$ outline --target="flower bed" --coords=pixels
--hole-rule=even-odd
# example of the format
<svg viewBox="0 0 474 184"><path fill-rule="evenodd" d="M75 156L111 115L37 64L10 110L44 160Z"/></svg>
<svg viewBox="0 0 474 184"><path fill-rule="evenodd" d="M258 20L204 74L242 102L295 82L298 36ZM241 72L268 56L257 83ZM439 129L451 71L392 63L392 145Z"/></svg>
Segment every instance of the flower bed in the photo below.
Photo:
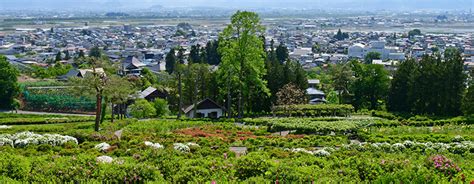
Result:
<svg viewBox="0 0 474 184"><path fill-rule="evenodd" d="M10 134L0 134L0 145L9 145L13 147L25 147L29 145L33 145L48 144L52 146L60 146L66 143L70 142L75 144L79 144L76 138L69 136L65 136L57 134L45 134L43 135L37 134L30 132L20 132L22 133Z"/></svg>

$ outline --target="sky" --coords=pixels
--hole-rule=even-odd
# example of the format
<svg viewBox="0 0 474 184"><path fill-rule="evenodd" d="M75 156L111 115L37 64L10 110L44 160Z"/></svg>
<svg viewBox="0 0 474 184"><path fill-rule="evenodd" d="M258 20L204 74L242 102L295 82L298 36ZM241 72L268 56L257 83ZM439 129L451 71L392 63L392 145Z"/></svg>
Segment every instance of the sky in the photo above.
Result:
<svg viewBox="0 0 474 184"><path fill-rule="evenodd" d="M122 8L147 8L156 5L160 5L166 7L194 7L198 6L236 8L309 8L348 9L371 10L413 10L426 9L447 10L460 9L465 10L474 9L474 0L0 0L0 7L6 9L53 9L70 8L94 9L99 7L107 9Z"/></svg>

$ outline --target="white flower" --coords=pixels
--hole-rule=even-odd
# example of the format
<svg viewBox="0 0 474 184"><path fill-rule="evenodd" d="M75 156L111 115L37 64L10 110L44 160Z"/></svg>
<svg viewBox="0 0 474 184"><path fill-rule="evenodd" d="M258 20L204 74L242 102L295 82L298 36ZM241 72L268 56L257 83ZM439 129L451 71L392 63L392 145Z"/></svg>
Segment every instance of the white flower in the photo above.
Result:
<svg viewBox="0 0 474 184"><path fill-rule="evenodd" d="M319 156L330 156L330 153L327 151L323 149L315 151L314 150L314 155Z"/></svg>
<svg viewBox="0 0 474 184"><path fill-rule="evenodd" d="M399 151L403 151L405 148L404 144L400 143L396 143L392 145L392 149L395 150Z"/></svg>
<svg viewBox="0 0 474 184"><path fill-rule="evenodd" d="M331 153L335 151L335 149L330 147L326 147L322 149L326 151L330 153Z"/></svg>
<svg viewBox="0 0 474 184"><path fill-rule="evenodd" d="M150 141L146 141L143 143L147 146L151 147L155 149L160 149L164 147L160 144L158 143L148 142Z"/></svg>
<svg viewBox="0 0 474 184"><path fill-rule="evenodd" d="M0 129L9 129L12 127L10 126L4 125L0 125Z"/></svg>
<svg viewBox="0 0 474 184"><path fill-rule="evenodd" d="M110 148L110 145L107 143L103 142L101 143L96 145L94 148L99 150L101 151L105 151Z"/></svg>
<svg viewBox="0 0 474 184"><path fill-rule="evenodd" d="M10 139L2 137L0 137L0 146L4 146L9 145L12 147L13 147L13 141Z"/></svg>
<svg viewBox="0 0 474 184"><path fill-rule="evenodd" d="M64 144L68 142L72 142L76 144L78 144L78 142L76 138L69 136L64 136L57 134L45 134L43 135L37 134L30 132L19 132L21 133L12 134L14 135L4 134L0 135L0 138L5 138L9 139L13 142L15 146L22 147L26 147L24 146L31 145L48 144L54 146L59 146Z"/></svg>
<svg viewBox="0 0 474 184"><path fill-rule="evenodd" d="M190 152L190 150L189 146L186 145L182 143L174 143L173 145L175 150L186 153L186 152Z"/></svg>
<svg viewBox="0 0 474 184"><path fill-rule="evenodd" d="M453 142L460 142L464 141L464 139L461 135L457 135L453 138Z"/></svg>
<svg viewBox="0 0 474 184"><path fill-rule="evenodd" d="M96 158L96 161L99 163L112 163L114 159L112 157L108 156L100 156Z"/></svg>
<svg viewBox="0 0 474 184"><path fill-rule="evenodd" d="M409 140L407 140L403 143L406 148L410 148L414 146L415 144L415 143Z"/></svg>
<svg viewBox="0 0 474 184"><path fill-rule="evenodd" d="M314 153L303 148L294 148L290 150L292 151L291 152L297 153L300 152L305 153L312 154Z"/></svg>
<svg viewBox="0 0 474 184"><path fill-rule="evenodd" d="M189 142L185 144L188 146L191 147L201 147L197 144L192 142Z"/></svg>
<svg viewBox="0 0 474 184"><path fill-rule="evenodd" d="M387 152L390 152L392 147L391 146L389 143L385 142L381 143L379 144L381 145L379 145L381 149Z"/></svg>

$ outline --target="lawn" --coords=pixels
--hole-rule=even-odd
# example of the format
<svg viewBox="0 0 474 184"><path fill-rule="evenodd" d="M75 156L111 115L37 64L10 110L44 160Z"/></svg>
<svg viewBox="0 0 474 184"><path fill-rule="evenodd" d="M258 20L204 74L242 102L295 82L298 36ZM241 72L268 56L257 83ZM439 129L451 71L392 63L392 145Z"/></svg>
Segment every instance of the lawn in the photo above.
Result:
<svg viewBox="0 0 474 184"><path fill-rule="evenodd" d="M474 181L474 129L472 124L456 122L445 122L440 125L410 123L366 116L309 118L260 118L244 119L242 123L237 123L232 120L213 121L209 120L186 120L158 119L140 121L132 119L122 120L114 123L104 122L99 132L93 132L93 122L85 118L29 115L19 116L0 114L0 122L10 122L0 125L0 164L0 181L9 183L36 182L84 182L101 183L105 182L122 183L210 183L214 181L218 183L294 183L340 183L359 183L363 182L386 183L456 183ZM63 118L69 121L43 123L52 118ZM71 140L68 135L76 139Z"/></svg>

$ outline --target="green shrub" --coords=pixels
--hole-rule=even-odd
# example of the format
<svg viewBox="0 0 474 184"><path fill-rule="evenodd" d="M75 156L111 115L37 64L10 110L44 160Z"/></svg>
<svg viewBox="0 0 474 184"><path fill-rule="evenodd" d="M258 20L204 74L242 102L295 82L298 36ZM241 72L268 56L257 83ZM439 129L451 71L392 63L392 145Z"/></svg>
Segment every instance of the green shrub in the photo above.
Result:
<svg viewBox="0 0 474 184"><path fill-rule="evenodd" d="M140 99L136 101L135 102L135 103L130 106L129 105L130 110L130 114L135 118L141 119L144 118L150 118L156 115L156 110L151 103L144 99Z"/></svg>
<svg viewBox="0 0 474 184"><path fill-rule="evenodd" d="M7 154L2 153L2 155L0 158L0 175L6 176L6 177L20 181L28 181L28 179L29 173L31 169L31 165L28 159L22 156L13 155Z"/></svg>
<svg viewBox="0 0 474 184"><path fill-rule="evenodd" d="M168 115L170 112L169 107L167 101L163 99L157 98L153 103L153 105L156 110L156 116L158 117L162 117Z"/></svg>
<svg viewBox="0 0 474 184"><path fill-rule="evenodd" d="M254 153L249 153L248 155L238 158L235 165L236 172L235 174L239 179L244 180L251 177L259 176L263 176L269 169L272 165L272 164L269 159L269 158L265 153L253 152Z"/></svg>

